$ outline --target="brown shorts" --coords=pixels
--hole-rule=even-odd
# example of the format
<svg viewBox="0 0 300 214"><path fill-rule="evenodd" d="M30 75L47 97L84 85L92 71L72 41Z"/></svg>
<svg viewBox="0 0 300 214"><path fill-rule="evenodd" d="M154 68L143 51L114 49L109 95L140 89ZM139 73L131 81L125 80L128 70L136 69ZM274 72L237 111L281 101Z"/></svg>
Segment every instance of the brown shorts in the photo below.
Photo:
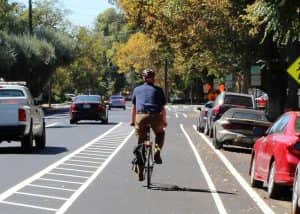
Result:
<svg viewBox="0 0 300 214"><path fill-rule="evenodd" d="M150 126L154 132L156 137L156 143L160 146L162 146L164 139L164 137L157 137L160 136L164 136L165 130L164 132L163 117L161 113L149 114L145 113L137 113L136 116L135 126L137 138L138 138L138 142L139 144L144 142L146 140L147 134L147 125L150 124Z"/></svg>

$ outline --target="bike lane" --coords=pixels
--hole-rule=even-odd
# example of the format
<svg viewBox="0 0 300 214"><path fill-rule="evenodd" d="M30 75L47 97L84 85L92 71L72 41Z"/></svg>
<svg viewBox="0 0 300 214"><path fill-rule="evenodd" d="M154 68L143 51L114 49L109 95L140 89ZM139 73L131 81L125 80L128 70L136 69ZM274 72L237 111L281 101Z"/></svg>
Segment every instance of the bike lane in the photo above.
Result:
<svg viewBox="0 0 300 214"><path fill-rule="evenodd" d="M200 169L195 156L186 138L182 132L178 123L178 119L171 117L168 121L169 125L167 129L166 142L162 155L163 161L163 165L155 165L154 171L152 179L153 183L152 189L147 189L146 185L146 181L142 182L137 181L137 176L131 169L132 152L133 148L136 143L136 138L133 134L128 141L102 172L77 199L66 212L71 214L88 213L171 213L175 214L186 213L220 213L214 200L212 195L216 193L211 191L203 174ZM223 191L217 190L218 195L223 195L227 197L232 194L232 191Z"/></svg>

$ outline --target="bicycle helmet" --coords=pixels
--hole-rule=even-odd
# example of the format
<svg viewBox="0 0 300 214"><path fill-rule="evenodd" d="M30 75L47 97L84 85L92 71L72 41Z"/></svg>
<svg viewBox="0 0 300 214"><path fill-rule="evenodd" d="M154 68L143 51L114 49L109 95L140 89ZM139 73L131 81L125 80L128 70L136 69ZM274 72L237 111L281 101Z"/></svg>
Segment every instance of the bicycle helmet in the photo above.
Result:
<svg viewBox="0 0 300 214"><path fill-rule="evenodd" d="M149 68L145 69L142 73L142 77L145 79L154 77L155 73L152 69L147 69Z"/></svg>

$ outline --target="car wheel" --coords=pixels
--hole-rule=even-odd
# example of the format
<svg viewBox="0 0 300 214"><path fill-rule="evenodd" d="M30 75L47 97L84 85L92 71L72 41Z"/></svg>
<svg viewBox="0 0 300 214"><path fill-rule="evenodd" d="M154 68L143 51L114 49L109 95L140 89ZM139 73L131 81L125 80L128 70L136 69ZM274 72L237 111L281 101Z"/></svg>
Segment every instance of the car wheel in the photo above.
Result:
<svg viewBox="0 0 300 214"><path fill-rule="evenodd" d="M250 175L250 183L252 187L262 188L261 187L263 186L263 182L255 179L254 174L255 176L255 166L256 168L255 164L256 166L255 162L255 158L254 156L251 162Z"/></svg>
<svg viewBox="0 0 300 214"><path fill-rule="evenodd" d="M41 135L37 136L36 135L35 141L36 147L39 149L44 149L46 144L46 134L45 127L45 123L43 123L43 126Z"/></svg>
<svg viewBox="0 0 300 214"><path fill-rule="evenodd" d="M299 198L299 194L298 192L300 191L299 186L298 172L295 174L293 188L292 201L291 214L300 214L300 208L298 204Z"/></svg>
<svg viewBox="0 0 300 214"><path fill-rule="evenodd" d="M207 122L206 122L204 130L204 134L207 135L208 135L208 126Z"/></svg>
<svg viewBox="0 0 300 214"><path fill-rule="evenodd" d="M269 171L268 182L267 190L269 198L275 198L279 195L280 191L280 186L277 186L279 185L275 183L275 175L276 171L275 166L275 161L273 161L271 165L271 167Z"/></svg>
<svg viewBox="0 0 300 214"><path fill-rule="evenodd" d="M21 147L23 151L23 152L27 153L31 153L32 152L33 144L33 136L32 127L31 125L29 133L25 136L23 138L21 141Z"/></svg>
<svg viewBox="0 0 300 214"><path fill-rule="evenodd" d="M70 124L75 124L77 121L73 119L70 119Z"/></svg>
<svg viewBox="0 0 300 214"><path fill-rule="evenodd" d="M212 144L213 142L213 147L214 145L215 149L220 150L218 149L222 149L223 145L223 143L217 140L216 135L217 134L214 134Z"/></svg>

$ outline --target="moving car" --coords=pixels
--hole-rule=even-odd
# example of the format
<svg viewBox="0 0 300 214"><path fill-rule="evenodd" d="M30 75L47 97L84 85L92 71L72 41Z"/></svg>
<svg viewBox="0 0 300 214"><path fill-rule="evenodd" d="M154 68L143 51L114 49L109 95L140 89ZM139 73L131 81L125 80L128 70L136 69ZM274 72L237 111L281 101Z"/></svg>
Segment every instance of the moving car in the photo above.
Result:
<svg viewBox="0 0 300 214"><path fill-rule="evenodd" d="M293 187L292 201L292 205L291 214L300 214L300 163L298 163L295 174L294 178Z"/></svg>
<svg viewBox="0 0 300 214"><path fill-rule="evenodd" d="M79 95L74 98L72 103L70 107L70 123L72 124L76 123L81 120L92 120L99 121L97 120L103 121L101 122L105 124L108 123L108 109L100 95Z"/></svg>
<svg viewBox="0 0 300 214"><path fill-rule="evenodd" d="M267 183L267 190L269 198L276 198L283 189L282 187L290 188L293 184L296 167L300 159L300 111L291 111L283 114L268 130L265 135L257 140L254 145L253 152L250 164L250 170L251 184L252 186L261 187L264 181Z"/></svg>
<svg viewBox="0 0 300 214"><path fill-rule="evenodd" d="M242 146L250 148L253 147L255 140L263 134L271 125L271 124L266 117L264 112L259 110L240 108L231 108L223 114L220 119L216 121L213 130L213 144L216 149L222 148L224 144L229 145L233 145Z"/></svg>
<svg viewBox="0 0 300 214"><path fill-rule="evenodd" d="M124 108L122 109L126 110L126 104L125 97L118 95L112 95L114 96L110 96L109 100L108 104L109 102L109 111L112 108Z"/></svg>
<svg viewBox="0 0 300 214"><path fill-rule="evenodd" d="M211 137L213 136L213 132L214 122L218 120L228 109L236 107L255 109L255 104L253 96L248 94L229 92L221 92L223 93L219 94L214 102L213 106L209 112L208 110L208 115L207 120L204 131L205 134Z"/></svg>
<svg viewBox="0 0 300 214"><path fill-rule="evenodd" d="M26 82L5 82L1 81L0 84L0 142L5 141L11 142L12 141L21 141L21 147L23 151L27 153L32 152L33 146L33 142L35 145L39 150L45 148L46 142L46 135L45 128L44 113L42 109L38 104L39 104L37 99L33 99L31 94L29 90L26 86Z"/></svg>
<svg viewBox="0 0 300 214"><path fill-rule="evenodd" d="M213 103L213 101L210 101L206 102L203 106L198 108L199 112L200 110L199 118L197 120L197 129L199 132L203 132L204 130L207 118L207 115L210 108L211 110Z"/></svg>

